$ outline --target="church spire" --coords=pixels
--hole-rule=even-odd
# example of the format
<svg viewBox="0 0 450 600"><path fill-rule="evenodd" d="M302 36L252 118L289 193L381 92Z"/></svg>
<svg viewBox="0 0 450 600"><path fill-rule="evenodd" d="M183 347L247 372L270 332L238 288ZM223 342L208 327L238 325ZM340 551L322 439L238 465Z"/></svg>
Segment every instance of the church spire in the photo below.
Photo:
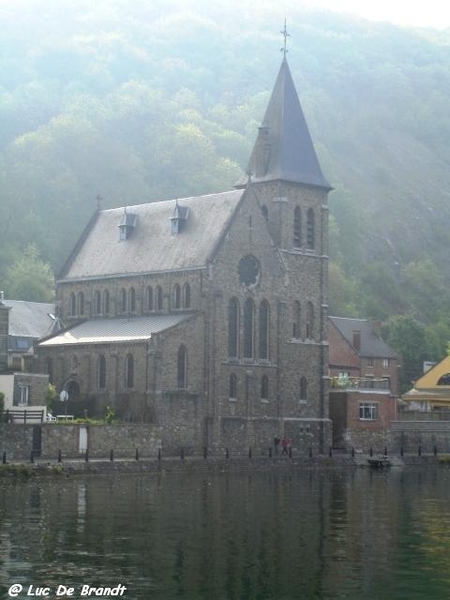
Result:
<svg viewBox="0 0 450 600"><path fill-rule="evenodd" d="M252 152L246 172L250 174L253 182L281 180L321 187L330 191L331 187L322 174L306 122L291 75L286 56L286 52L283 52L283 58L279 72ZM236 187L242 187L244 182L240 181Z"/></svg>

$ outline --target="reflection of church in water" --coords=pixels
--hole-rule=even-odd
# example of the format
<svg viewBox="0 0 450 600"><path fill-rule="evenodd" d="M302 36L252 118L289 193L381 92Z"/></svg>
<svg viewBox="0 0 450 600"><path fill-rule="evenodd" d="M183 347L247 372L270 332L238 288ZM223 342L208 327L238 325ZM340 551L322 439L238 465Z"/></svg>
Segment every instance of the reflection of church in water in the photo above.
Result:
<svg viewBox="0 0 450 600"><path fill-rule="evenodd" d="M327 193L331 189L320 168L287 63L284 56L248 165L251 181L241 180L234 190L197 197L135 205L95 212L62 271L57 288L57 308L67 329L41 342L38 348L40 370L47 370L59 390L66 389L70 396L70 412L103 416L108 404L125 420L159 424L165 447L267 447L275 434L289 436L295 448L327 448L330 438L327 379L328 351L326 328L328 253L328 218Z"/></svg>

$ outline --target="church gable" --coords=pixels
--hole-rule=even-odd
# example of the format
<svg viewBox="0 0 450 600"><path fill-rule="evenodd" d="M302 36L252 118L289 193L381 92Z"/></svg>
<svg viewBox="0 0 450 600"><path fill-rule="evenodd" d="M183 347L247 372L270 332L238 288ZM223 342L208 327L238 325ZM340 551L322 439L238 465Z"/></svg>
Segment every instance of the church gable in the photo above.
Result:
<svg viewBox="0 0 450 600"><path fill-rule="evenodd" d="M222 233L230 220L243 194L242 189L199 197L150 203L123 208L111 209L100 212L87 233L83 242L71 258L63 271L61 279L69 280L115 276L122 274L176 271L204 267Z"/></svg>

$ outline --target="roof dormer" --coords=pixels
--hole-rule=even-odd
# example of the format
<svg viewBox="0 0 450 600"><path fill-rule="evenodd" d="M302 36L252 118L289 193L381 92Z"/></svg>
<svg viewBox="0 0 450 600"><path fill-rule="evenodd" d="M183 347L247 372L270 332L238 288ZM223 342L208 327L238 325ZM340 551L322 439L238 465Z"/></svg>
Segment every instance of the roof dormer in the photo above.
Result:
<svg viewBox="0 0 450 600"><path fill-rule="evenodd" d="M176 200L174 211L170 218L171 224L171 231L172 235L176 235L180 233L189 216L189 208L184 206L180 206Z"/></svg>
<svg viewBox="0 0 450 600"><path fill-rule="evenodd" d="M127 213L127 210L125 206L122 219L119 225L118 224L119 230L119 240L122 241L129 239L136 225L137 221L137 215L131 213Z"/></svg>

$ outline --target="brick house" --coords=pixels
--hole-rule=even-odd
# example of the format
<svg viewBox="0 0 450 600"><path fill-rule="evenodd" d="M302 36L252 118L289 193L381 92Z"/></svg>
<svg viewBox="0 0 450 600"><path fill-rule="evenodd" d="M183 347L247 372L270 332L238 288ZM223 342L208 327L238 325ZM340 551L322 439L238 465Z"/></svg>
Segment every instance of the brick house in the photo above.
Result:
<svg viewBox="0 0 450 600"><path fill-rule="evenodd" d="M156 202L96 211L62 271L57 284L57 312L67 328L38 344L39 366L61 390L69 391L70 413L103 414L108 404L125 420L157 423L163 430L163 446L170 451L183 446L188 452L205 446L214 449L268 449L275 435L289 435L294 447L322 449L330 443L331 423L328 417L328 347L326 329L328 255L328 216L327 195L331 188L321 171L287 63L284 57L249 163L247 176L232 191L182 199Z"/></svg>
<svg viewBox="0 0 450 600"><path fill-rule="evenodd" d="M329 364L330 384L329 405L330 417L333 423L333 446L368 450L370 446L382 450L386 442L386 437L391 421L395 420L397 415L397 391L398 379L396 354L380 337L378 323L368 320L337 317L329 317L328 337L329 341Z"/></svg>

